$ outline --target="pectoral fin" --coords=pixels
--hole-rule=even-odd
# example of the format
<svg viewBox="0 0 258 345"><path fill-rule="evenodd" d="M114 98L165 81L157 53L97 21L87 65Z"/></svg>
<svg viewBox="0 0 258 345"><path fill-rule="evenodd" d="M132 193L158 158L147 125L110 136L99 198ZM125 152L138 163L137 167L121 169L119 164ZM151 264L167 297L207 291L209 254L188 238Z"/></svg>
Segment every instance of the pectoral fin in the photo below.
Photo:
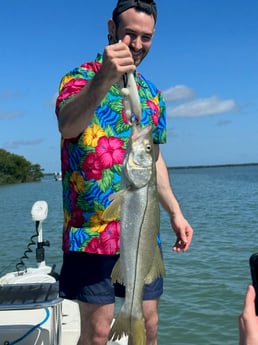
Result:
<svg viewBox="0 0 258 345"><path fill-rule="evenodd" d="M104 211L102 214L101 218L106 221L110 221L118 218L121 212L121 204L119 200L117 199L115 200L113 200L110 204Z"/></svg>
<svg viewBox="0 0 258 345"><path fill-rule="evenodd" d="M121 211L121 206L124 195L127 191L128 190L124 189L120 191L111 195L110 195L109 199L112 201L102 214L101 218L104 220L109 221L119 218Z"/></svg>

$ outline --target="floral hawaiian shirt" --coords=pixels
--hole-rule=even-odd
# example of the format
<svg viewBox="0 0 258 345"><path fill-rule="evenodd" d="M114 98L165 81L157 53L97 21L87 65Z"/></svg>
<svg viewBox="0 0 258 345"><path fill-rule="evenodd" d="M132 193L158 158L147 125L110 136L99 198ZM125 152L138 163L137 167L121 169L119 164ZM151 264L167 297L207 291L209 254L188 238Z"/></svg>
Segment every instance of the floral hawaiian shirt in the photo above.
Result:
<svg viewBox="0 0 258 345"><path fill-rule="evenodd" d="M98 254L118 254L120 249L120 220L116 219L107 222L100 217L110 202L109 196L120 190L120 186L122 163L131 129L131 125L127 123L121 93L117 86L113 85L98 106L89 125L78 137L70 139L61 139L61 154L63 193L64 224L63 247L64 252L73 251L81 251ZM149 81L144 78L140 73L136 73L136 81L142 109L142 115L141 126L151 125L153 129L153 140L155 144L166 143L166 129L165 102L159 90ZM101 67L102 55L98 54L94 62L86 63L66 74L61 81L56 106L56 113L58 117L60 107L71 97L80 91Z"/></svg>

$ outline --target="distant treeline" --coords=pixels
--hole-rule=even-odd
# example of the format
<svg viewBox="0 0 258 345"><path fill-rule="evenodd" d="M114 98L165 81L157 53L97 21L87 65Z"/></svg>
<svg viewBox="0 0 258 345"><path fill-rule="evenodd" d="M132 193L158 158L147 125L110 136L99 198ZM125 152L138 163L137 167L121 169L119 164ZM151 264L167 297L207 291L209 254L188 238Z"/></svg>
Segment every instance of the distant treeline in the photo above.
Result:
<svg viewBox="0 0 258 345"><path fill-rule="evenodd" d="M32 164L23 157L9 152L3 149L0 149L0 185L19 183L31 182L40 181L43 176L43 170L39 164Z"/></svg>

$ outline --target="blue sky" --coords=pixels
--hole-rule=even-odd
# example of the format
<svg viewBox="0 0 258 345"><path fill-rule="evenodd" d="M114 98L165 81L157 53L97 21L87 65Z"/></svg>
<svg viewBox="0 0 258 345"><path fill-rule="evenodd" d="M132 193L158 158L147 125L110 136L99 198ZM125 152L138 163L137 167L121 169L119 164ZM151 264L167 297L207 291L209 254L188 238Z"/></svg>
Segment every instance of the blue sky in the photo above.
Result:
<svg viewBox="0 0 258 345"><path fill-rule="evenodd" d="M166 145L162 145L162 151L168 166L228 164L258 162L258 0L157 0L159 13L155 36L150 53L138 69L163 91L167 102L167 114L168 140ZM24 157L31 162L40 164L47 172L60 171L59 149L60 137L54 112L55 100L60 80L64 73L84 62L93 60L97 52L102 52L107 42L107 21L110 17L117 0L88 1L84 0L63 1L59 0L7 0L0 3L1 58L0 71L0 147Z"/></svg>

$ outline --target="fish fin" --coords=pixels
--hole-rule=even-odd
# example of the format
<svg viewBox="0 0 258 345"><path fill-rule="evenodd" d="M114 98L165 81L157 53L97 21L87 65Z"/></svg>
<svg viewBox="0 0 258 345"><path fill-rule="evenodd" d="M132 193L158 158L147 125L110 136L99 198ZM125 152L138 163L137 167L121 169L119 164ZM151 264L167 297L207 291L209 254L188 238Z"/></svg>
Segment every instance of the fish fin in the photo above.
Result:
<svg viewBox="0 0 258 345"><path fill-rule="evenodd" d="M120 258L119 258L113 268L112 273L111 272L112 283L116 283L117 282L124 285L123 277L122 273L121 268Z"/></svg>
<svg viewBox="0 0 258 345"><path fill-rule="evenodd" d="M109 221L119 218L121 211L121 207L122 201L129 188L127 188L119 191L110 195L109 198L111 201L111 202L107 208L103 211L101 218L104 220Z"/></svg>
<svg viewBox="0 0 258 345"><path fill-rule="evenodd" d="M121 201L121 200L124 196L124 194L128 191L128 187L127 189L122 189L119 191L110 195L109 198L112 201L117 200Z"/></svg>
<svg viewBox="0 0 258 345"><path fill-rule="evenodd" d="M118 218L120 214L121 210L121 204L119 199L114 199L110 204L104 211L101 216L102 219L108 221L110 221Z"/></svg>
<svg viewBox="0 0 258 345"><path fill-rule="evenodd" d="M157 244L155 251L155 253L152 265L150 270L144 280L145 284L149 284L159 277L164 277L166 274L164 264L160 250L159 246Z"/></svg>
<svg viewBox="0 0 258 345"><path fill-rule="evenodd" d="M131 324L131 335L133 339L133 344L138 345L145 345L146 343L146 339L145 326L144 319L140 320L134 319L132 319Z"/></svg>
<svg viewBox="0 0 258 345"><path fill-rule="evenodd" d="M109 335L109 340L119 340L125 335L131 336L133 339L133 344L136 345L145 345L146 343L146 337L144 319L137 319L121 311L115 321L111 328Z"/></svg>
<svg viewBox="0 0 258 345"><path fill-rule="evenodd" d="M121 212L121 203L125 190L122 190L118 192L110 195L109 198L111 201L111 202L108 207L104 210L101 217L103 220L110 221L115 219L118 218Z"/></svg>

